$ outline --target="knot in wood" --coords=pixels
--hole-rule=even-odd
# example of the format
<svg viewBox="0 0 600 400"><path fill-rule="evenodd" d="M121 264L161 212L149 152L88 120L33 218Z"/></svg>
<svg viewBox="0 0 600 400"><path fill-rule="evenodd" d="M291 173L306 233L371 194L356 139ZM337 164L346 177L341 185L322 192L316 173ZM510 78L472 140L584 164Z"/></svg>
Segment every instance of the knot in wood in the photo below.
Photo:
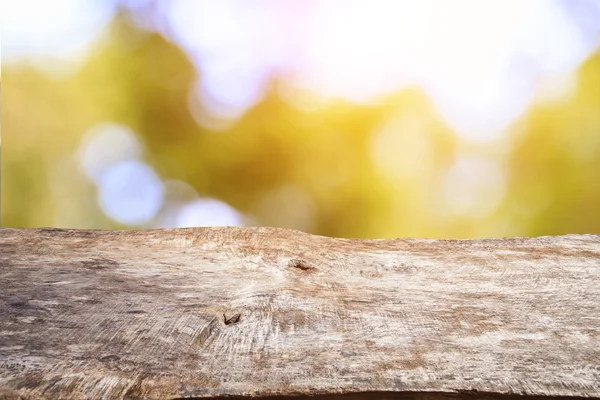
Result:
<svg viewBox="0 0 600 400"><path fill-rule="evenodd" d="M314 271L317 269L316 268L310 265L305 261L301 259L291 259L287 266L304 271Z"/></svg>
<svg viewBox="0 0 600 400"><path fill-rule="evenodd" d="M224 321L225 325L229 325L233 324L238 323L241 317L241 313L236 313L227 315L227 313L224 313L223 316Z"/></svg>

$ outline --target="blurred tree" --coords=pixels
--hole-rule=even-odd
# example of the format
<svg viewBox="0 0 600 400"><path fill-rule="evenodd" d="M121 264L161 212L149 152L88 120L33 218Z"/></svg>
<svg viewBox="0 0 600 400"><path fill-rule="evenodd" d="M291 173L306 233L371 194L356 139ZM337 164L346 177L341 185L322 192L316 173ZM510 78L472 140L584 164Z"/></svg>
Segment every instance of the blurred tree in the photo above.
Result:
<svg viewBox="0 0 600 400"><path fill-rule="evenodd" d="M73 150L74 145L88 126L92 111L86 102L81 101L86 98L84 88L78 87L71 82L54 80L27 65L4 67L3 95L11 101L4 101L2 118L3 130L2 184L2 226L51 226L54 200L49 182L55 166Z"/></svg>
<svg viewBox="0 0 600 400"><path fill-rule="evenodd" d="M500 234L533 235L575 232L597 232L600 226L600 178L600 57L598 53L581 66L573 96L557 103L536 105L513 126L508 185L505 201L495 214L448 216L443 190L449 170L457 161L459 152L467 148L440 118L423 92L415 87L402 90L373 105L361 105L334 99L312 109L298 107L284 78L274 76L263 98L229 126L218 131L198 125L190 109L206 111L203 104L192 95L198 76L195 67L181 49L158 34L136 27L125 12L120 12L76 72L60 80L23 63L4 66L4 95L7 100L3 105L2 226L36 227L54 225L56 213L69 214L69 226L110 229L153 226L154 220L145 225L127 226L106 218L98 204L96 186L82 173L77 153L84 133L101 122L115 122L128 127L138 135L145 147L143 159L152 165L163 179L178 179L190 183L200 196L219 198L262 224L299 229L323 235L346 237L459 237L492 236ZM490 151L474 150L482 155Z"/></svg>
<svg viewBox="0 0 600 400"><path fill-rule="evenodd" d="M577 81L572 94L554 103L534 106L514 128L515 144L509 162L511 179L507 198L503 211L506 219L512 221L524 235L539 235L600 232L600 50L581 65L577 74Z"/></svg>

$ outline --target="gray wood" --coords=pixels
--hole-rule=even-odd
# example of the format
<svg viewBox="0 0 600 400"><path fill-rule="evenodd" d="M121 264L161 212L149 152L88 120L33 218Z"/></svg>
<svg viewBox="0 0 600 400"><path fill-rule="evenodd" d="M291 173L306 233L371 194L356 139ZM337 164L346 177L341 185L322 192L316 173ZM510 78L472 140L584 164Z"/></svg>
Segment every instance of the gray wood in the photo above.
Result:
<svg viewBox="0 0 600 400"><path fill-rule="evenodd" d="M199 228L143 231L22 230L0 229L0 398L164 398L242 396L282 396L329 395L333 398L396 398L400 399L483 398L512 398L517 395L600 397L600 235L474 240L440 240L418 239L374 240L335 239L275 228Z"/></svg>

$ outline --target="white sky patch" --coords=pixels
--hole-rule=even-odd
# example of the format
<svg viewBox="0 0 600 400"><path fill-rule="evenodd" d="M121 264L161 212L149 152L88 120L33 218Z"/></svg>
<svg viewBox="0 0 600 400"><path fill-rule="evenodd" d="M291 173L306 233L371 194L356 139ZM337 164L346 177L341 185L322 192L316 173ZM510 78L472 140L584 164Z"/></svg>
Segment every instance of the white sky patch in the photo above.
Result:
<svg viewBox="0 0 600 400"><path fill-rule="evenodd" d="M139 161L126 161L116 165L104 172L98 183L98 200L102 209L107 216L124 224L135 225L147 222L155 216L161 207L164 197L164 187L160 179L151 167Z"/></svg>
<svg viewBox="0 0 600 400"><path fill-rule="evenodd" d="M442 115L464 138L477 141L493 140L498 138L506 126L521 114L533 98L537 81L546 74L567 75L580 63L591 49L585 45L585 39L556 3L545 0L486 2L471 0L461 0L437 5L443 6L433 15L432 26L443 26L436 34L439 46L432 45L431 59L422 65L425 72L419 81L432 97Z"/></svg>
<svg viewBox="0 0 600 400"><path fill-rule="evenodd" d="M85 174L94 181L98 182L106 170L116 164L129 160L134 160L139 158L141 154L141 145L136 135L126 127L118 124L110 123L101 123L94 126L87 131L83 138L78 152L81 165Z"/></svg>
<svg viewBox="0 0 600 400"><path fill-rule="evenodd" d="M277 37L272 30L278 26L277 16L272 13L274 2L259 1L251 4L228 0L177 0L170 3L168 15L176 41L188 50L200 68L201 80L198 91L204 106L218 116L234 118L243 112L261 96L269 74L274 66L281 60L286 43Z"/></svg>
<svg viewBox="0 0 600 400"><path fill-rule="evenodd" d="M567 77L592 49L590 43L598 43L582 36L578 28L565 14L556 1L542 0L488 0L422 1L402 0L338 0L303 2L302 10L286 11L274 1L258 1L250 8L229 0L219 1L178 0L171 3L169 17L178 40L193 55L202 73L201 94L206 105L223 115L240 113L259 99L269 73L283 70L301 87L329 96L339 96L359 102L369 102L409 84L418 84L426 90L448 123L466 139L483 142L498 139L507 125L520 115L532 100L537 80L547 74Z"/></svg>
<svg viewBox="0 0 600 400"><path fill-rule="evenodd" d="M198 95L207 109L219 117L234 119L261 98L270 74L281 73L298 87L327 96L339 96L359 102L372 102L409 84L417 84L424 88L448 123L466 140L484 142L498 139L506 127L534 100L539 81L549 76L565 82L574 69L598 44L600 38L584 37L581 30L556 0L418 0L326 0L287 2L276 0L256 0L250 3L231 0L172 0L162 3L171 38L187 50L199 69L200 77ZM22 56L50 55L57 57L75 54L85 48L101 31L115 11L115 0L20 0L3 2L0 22L2 26L4 63ZM589 35L597 35L600 29L587 30Z"/></svg>
<svg viewBox="0 0 600 400"><path fill-rule="evenodd" d="M0 16L0 24L2 28L2 50L3 62L9 62L24 56L37 56L68 57L81 53L93 41L106 25L112 16L115 8L113 1L101 0L7 0L2 2Z"/></svg>
<svg viewBox="0 0 600 400"><path fill-rule="evenodd" d="M239 213L233 208L225 203L215 199L204 198L196 200L185 205L179 209L174 227L180 228L187 227L214 226L242 226L243 222Z"/></svg>
<svg viewBox="0 0 600 400"><path fill-rule="evenodd" d="M427 1L382 0L369 2L360 1L344 2L344 8L339 1L320 2L313 20L308 49L309 68L302 72L305 83L317 90L330 95L339 95L358 101L367 101L374 96L396 90L409 83L416 83L425 89L449 124L467 140L483 141L496 139L507 125L523 111L532 98L533 85L540 75L549 72L567 74L583 59L589 50L578 31L554 2L543 0L518 1L514 0L500 1L456 0L451 2L431 0Z"/></svg>

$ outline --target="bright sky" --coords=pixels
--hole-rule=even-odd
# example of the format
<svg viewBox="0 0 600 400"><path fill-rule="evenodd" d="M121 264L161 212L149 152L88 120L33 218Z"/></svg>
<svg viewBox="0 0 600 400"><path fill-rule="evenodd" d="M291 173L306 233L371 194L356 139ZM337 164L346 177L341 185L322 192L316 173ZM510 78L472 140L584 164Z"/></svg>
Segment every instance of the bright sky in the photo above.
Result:
<svg viewBox="0 0 600 400"><path fill-rule="evenodd" d="M594 40L583 36L582 31L558 4L558 0L419 0L326 0L302 1L258 0L247 2L236 0L170 0L163 3L161 20L171 26L174 37L189 53L203 74L198 93L215 114L237 116L260 97L269 74L274 72L285 73L297 86L328 96L340 96L360 102L376 100L380 96L413 83L421 85L433 100L444 117L464 138L479 141L493 140L523 111L538 90L554 93L569 90L569 74L600 41L600 22ZM81 54L107 23L115 10L114 1L100 0L21 0L4 2L0 21L4 38L3 53L6 62L23 55L50 55L57 57ZM129 4L141 4L146 0L127 0ZM542 82L558 87L540 88Z"/></svg>
<svg viewBox="0 0 600 400"><path fill-rule="evenodd" d="M2 48L4 58L3 62L10 61L18 57L43 55L57 57L73 56L83 51L98 35L114 13L114 6L110 1L96 0L3 0L0 4L0 25L3 37Z"/></svg>
<svg viewBox="0 0 600 400"><path fill-rule="evenodd" d="M410 84L419 84L425 89L447 121L466 139L483 141L496 139L505 127L520 114L532 99L540 81L566 86L542 90L552 92L568 91L568 75L593 48L591 43L554 0L419 0L335 0L284 2L276 0L263 0L247 3L231 0L175 0L170 3L168 18L174 28L175 38L192 54L203 74L201 92L215 112L234 115L243 111L260 94L268 72L279 71L292 76L296 84L327 96L339 96L358 101L369 101Z"/></svg>

